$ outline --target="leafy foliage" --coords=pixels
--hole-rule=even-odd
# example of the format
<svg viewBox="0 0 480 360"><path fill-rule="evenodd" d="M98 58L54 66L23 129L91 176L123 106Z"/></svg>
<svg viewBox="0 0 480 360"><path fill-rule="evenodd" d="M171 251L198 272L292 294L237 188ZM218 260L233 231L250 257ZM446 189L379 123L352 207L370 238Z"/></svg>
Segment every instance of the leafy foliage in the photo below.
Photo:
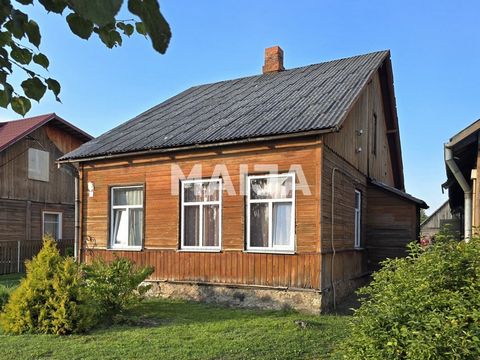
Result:
<svg viewBox="0 0 480 360"><path fill-rule="evenodd" d="M474 238L468 243L455 241L455 235L445 232L438 235L434 244L426 248L411 243L408 258L389 260L385 261L382 269L375 274L372 283L358 292L364 296L361 307L355 313L350 336L342 346L345 358L354 359L480 359L480 238Z"/></svg>
<svg viewBox="0 0 480 360"><path fill-rule="evenodd" d="M54 334L59 335L82 332L92 327L97 321L98 310L89 299L79 267L72 258L62 258L53 239L47 237L44 241L44 245L41 251L30 261L26 263L27 273L25 278L21 282L18 288L14 290L4 308L4 312L0 314L0 324L5 333L15 334L32 333Z"/></svg>
<svg viewBox="0 0 480 360"><path fill-rule="evenodd" d="M12 291L12 288L2 285L0 285L0 311L8 301L9 298Z"/></svg>
<svg viewBox="0 0 480 360"><path fill-rule="evenodd" d="M13 5L13 0L0 0L0 106L6 108L10 105L13 110L24 116L31 108L31 100L40 101L48 88L59 102L60 84L53 78L41 74L32 65L37 66L43 71L48 69L50 62L47 56L39 51L41 36L39 25L26 14ZM129 37L135 32L150 38L154 49L163 55L166 51L171 37L170 27L160 11L158 0L128 0L128 10L140 20L120 20L116 18L125 0L38 0L46 11L62 15L67 10L66 22L73 33L83 39L88 40L93 33L97 34L101 41L109 48L122 45L122 35ZM21 83L24 95L19 94L8 80L15 68L23 70L29 78ZM21 5L33 5L35 0L15 0Z"/></svg>
<svg viewBox="0 0 480 360"><path fill-rule="evenodd" d="M142 298L145 292L149 290L150 286L141 284L145 279L153 273L153 267L136 267L131 260L123 258L117 258L110 263L107 263L103 260L96 260L90 265L86 265L84 269L86 274L88 288L94 301L99 304L102 315L110 317L123 311L132 306L137 304Z"/></svg>

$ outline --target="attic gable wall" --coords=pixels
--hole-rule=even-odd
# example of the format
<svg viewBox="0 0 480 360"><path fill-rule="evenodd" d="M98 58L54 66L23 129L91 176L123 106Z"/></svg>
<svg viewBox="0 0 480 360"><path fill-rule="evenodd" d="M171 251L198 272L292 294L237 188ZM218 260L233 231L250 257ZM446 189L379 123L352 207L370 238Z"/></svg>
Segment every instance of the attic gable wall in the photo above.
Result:
<svg viewBox="0 0 480 360"><path fill-rule="evenodd" d="M376 73L369 84L365 88L356 103L350 111L339 132L327 134L323 138L324 144L352 165L358 170L365 175L374 178L391 186L395 186L390 153L386 133L385 112L383 106L381 87L378 73ZM377 117L377 153L373 155L374 133L374 113Z"/></svg>

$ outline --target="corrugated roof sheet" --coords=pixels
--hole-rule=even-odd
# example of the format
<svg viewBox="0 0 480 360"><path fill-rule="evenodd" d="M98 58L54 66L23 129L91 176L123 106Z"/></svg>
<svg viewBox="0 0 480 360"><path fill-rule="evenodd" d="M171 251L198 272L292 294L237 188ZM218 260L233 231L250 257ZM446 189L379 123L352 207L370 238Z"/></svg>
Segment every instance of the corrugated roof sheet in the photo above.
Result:
<svg viewBox="0 0 480 360"><path fill-rule="evenodd" d="M15 143L41 126L42 126L51 121L54 121L58 125L73 134L80 139L85 142L92 139L91 136L58 116L54 113L47 114L38 116L0 123L0 151L2 151Z"/></svg>
<svg viewBox="0 0 480 360"><path fill-rule="evenodd" d="M353 103L371 76L389 55L389 51L382 51L283 71L193 87L173 97L87 143L60 159L65 160L125 153L155 149L160 149L245 139L329 129L338 127Z"/></svg>

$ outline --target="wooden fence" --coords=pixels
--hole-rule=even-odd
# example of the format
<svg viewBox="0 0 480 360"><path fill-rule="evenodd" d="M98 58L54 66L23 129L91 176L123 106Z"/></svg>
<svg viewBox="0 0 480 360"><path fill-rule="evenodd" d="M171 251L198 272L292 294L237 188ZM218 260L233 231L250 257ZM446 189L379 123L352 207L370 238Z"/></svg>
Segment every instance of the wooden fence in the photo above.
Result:
<svg viewBox="0 0 480 360"><path fill-rule="evenodd" d="M43 242L40 240L32 240L28 241L0 241L0 275L14 273L18 273L25 272L25 260L29 260L39 252L42 247ZM63 239L56 242L61 255L72 255L73 251L74 243L73 239Z"/></svg>

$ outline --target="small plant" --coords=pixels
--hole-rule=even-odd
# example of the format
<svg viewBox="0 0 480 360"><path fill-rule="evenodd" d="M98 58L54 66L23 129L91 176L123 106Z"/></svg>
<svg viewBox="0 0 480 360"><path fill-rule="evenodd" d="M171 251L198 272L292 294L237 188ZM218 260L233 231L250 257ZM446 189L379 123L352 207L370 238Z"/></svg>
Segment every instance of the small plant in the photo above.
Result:
<svg viewBox="0 0 480 360"><path fill-rule="evenodd" d="M42 250L30 261L26 261L26 276L21 282L18 288L13 291L0 316L0 324L5 333L13 334L38 333L62 335L86 331L98 322L96 315L98 311L88 297L81 271L73 259L61 257L54 240L50 237L45 237Z"/></svg>
<svg viewBox="0 0 480 360"><path fill-rule="evenodd" d="M480 238L472 238L469 243L457 241L455 235L446 232L438 235L434 244L424 247L411 243L408 258L389 260L383 263L383 268L374 275L372 283L359 291L362 305L355 313L349 337L341 348L345 359L480 359Z"/></svg>
<svg viewBox="0 0 480 360"><path fill-rule="evenodd" d="M110 317L123 312L127 309L139 303L146 292L150 289L150 285L141 285L144 280L153 273L153 267L137 267L131 260L123 258L115 258L112 262L108 263L101 259L97 259L90 265L86 265L84 268L86 274L87 286L92 298L99 306L103 315Z"/></svg>

